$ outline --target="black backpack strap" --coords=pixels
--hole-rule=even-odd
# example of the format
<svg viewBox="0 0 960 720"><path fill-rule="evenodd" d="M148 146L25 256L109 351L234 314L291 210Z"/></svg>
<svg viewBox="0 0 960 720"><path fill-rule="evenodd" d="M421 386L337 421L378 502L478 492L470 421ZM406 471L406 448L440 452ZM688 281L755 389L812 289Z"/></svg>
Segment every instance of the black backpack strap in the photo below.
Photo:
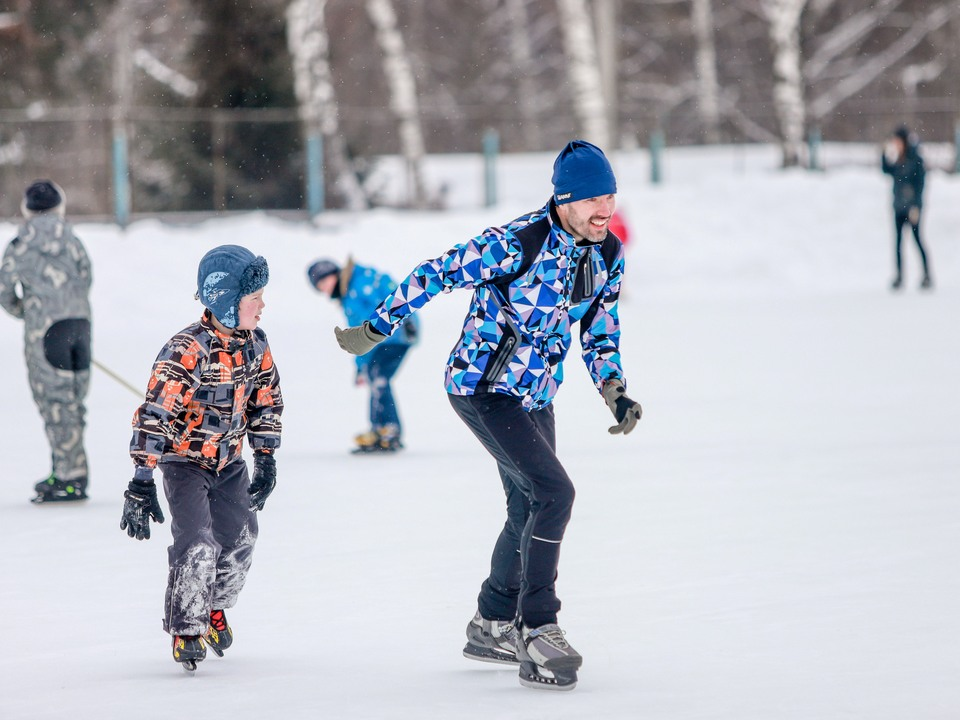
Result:
<svg viewBox="0 0 960 720"><path fill-rule="evenodd" d="M549 229L548 218L544 218L519 230L514 234L521 244L521 263L516 271L492 279L486 283L499 289L503 298L508 297L507 289L510 284L527 273L536 257L549 236Z"/></svg>

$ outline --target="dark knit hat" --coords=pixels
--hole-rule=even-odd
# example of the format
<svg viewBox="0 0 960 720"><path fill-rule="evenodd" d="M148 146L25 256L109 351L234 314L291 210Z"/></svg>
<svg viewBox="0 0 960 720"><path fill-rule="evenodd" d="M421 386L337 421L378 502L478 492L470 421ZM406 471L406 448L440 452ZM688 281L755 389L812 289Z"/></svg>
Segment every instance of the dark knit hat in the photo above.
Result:
<svg viewBox="0 0 960 720"><path fill-rule="evenodd" d="M919 139L916 133L912 131L905 125L899 125L894 131L893 135L901 140L906 148L914 147L919 145Z"/></svg>
<svg viewBox="0 0 960 720"><path fill-rule="evenodd" d="M209 309L220 323L227 328L235 328L239 321L239 303L242 298L265 287L269 279L269 272L267 261L261 256L256 256L246 248L235 245L223 245L210 250L200 261L198 272L198 285L197 296L205 307Z"/></svg>
<svg viewBox="0 0 960 720"><path fill-rule="evenodd" d="M21 211L25 217L30 217L36 214L58 209L63 215L64 195L63 190L51 180L41 179L33 182L25 191L21 206Z"/></svg>
<svg viewBox="0 0 960 720"><path fill-rule="evenodd" d="M583 140L573 140L563 149L555 160L552 180L554 187L554 200L557 205L615 193L617 192L616 180L611 165L600 148Z"/></svg>
<svg viewBox="0 0 960 720"><path fill-rule="evenodd" d="M334 274L339 274L341 269L336 263L329 259L320 259L315 262L308 268L307 273L311 283L315 287L320 280Z"/></svg>

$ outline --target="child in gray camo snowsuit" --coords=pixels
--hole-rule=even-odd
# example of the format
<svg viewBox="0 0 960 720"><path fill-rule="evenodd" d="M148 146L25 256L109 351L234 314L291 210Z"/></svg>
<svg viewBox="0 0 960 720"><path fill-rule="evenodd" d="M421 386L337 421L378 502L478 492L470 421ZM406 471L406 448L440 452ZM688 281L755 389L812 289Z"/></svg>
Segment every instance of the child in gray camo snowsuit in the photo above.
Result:
<svg viewBox="0 0 960 720"><path fill-rule="evenodd" d="M50 475L35 485L34 503L77 501L87 499L88 470L83 441L85 425L85 398L88 392L91 360L91 313L89 294L92 279L90 262L84 247L65 218L65 194L58 185L48 180L37 180L26 189L21 208L25 221L6 249L0 269L0 306L13 317L24 320L24 346L29 384L44 423L53 458Z"/></svg>
<svg viewBox="0 0 960 720"><path fill-rule="evenodd" d="M173 638L173 658L190 671L205 657L207 645L220 657L234 639L223 610L233 607L246 581L258 532L257 511L262 510L277 481L274 453L280 445L282 398L277 370L264 331L258 327L269 272L266 260L239 246L226 244L209 251L199 263L197 296L206 308L201 319L180 331L164 345L154 364L144 401L134 413L130 453L135 465L134 477L127 488L120 528L139 540L150 538L150 520L164 522L153 477L154 469L159 467L172 521L168 579L163 627ZM245 439L253 450L254 468L252 483L242 453Z"/></svg>

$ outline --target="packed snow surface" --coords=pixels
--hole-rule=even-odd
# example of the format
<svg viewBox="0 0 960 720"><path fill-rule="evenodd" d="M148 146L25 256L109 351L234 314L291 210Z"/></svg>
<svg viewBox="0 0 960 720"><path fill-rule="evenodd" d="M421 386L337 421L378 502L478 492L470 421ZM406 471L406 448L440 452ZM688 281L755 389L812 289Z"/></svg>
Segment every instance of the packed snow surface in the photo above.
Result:
<svg viewBox="0 0 960 720"><path fill-rule="evenodd" d="M20 322L3 315L3 482L0 486L2 639L0 717L10 720L218 718L529 719L640 718L647 720L953 720L960 716L960 380L960 178L931 169L923 223L937 288L921 293L916 248L906 243L907 287L892 293L893 251L889 179L880 174L877 148L824 147L825 172L778 170L776 149L727 147L666 152L661 185L651 185L649 159L643 151L616 153L620 202L631 229L621 310L622 349L629 394L644 405L643 420L629 437L608 435L612 419L573 349L556 405L560 455L579 490L560 565L561 624L585 661L573 693L523 689L511 669L462 658L465 628L504 516L496 467L450 409L442 385L444 361L459 332L469 295L462 291L439 297L421 312L423 342L410 353L395 382L408 448L391 457L352 457L352 436L365 428L367 393L353 384L353 362L337 347L332 330L343 319L337 307L309 288L304 270L315 257L355 258L401 277L416 264L483 230L541 206L550 194L551 153L501 157L497 165L500 203L484 208L482 160L472 156L430 158L426 173L433 186L449 185L447 211L328 212L313 226L256 213L173 227L151 219L128 227L77 225L94 263L94 356L114 373L141 389L162 343L201 314L193 295L199 258L215 244L240 243L269 259L271 274L262 321L280 370L287 407L277 489L260 516L260 538L247 586L229 616L237 640L223 660L210 655L193 677L174 664L161 622L170 518L145 542L132 541L119 528L123 491L131 476L130 420L139 397L98 369L87 401L91 499L82 506L31 506L32 483L49 472L49 450L26 383ZM404 194L399 164L384 160L379 171L394 198Z"/></svg>

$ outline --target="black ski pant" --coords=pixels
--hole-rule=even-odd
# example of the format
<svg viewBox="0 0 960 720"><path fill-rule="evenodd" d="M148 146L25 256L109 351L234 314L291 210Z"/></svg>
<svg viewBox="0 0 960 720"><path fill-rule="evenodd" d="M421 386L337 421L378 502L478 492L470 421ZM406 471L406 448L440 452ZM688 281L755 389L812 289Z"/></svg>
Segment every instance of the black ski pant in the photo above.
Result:
<svg viewBox="0 0 960 720"><path fill-rule="evenodd" d="M518 399L498 392L465 396L447 395L454 409L496 461L507 501L507 519L494 548L489 577L483 582L478 599L479 611L486 619L511 620L518 617L528 628L556 622L561 605L555 590L561 542L570 517L575 495L573 484L556 456L555 421L552 406L527 412Z"/></svg>
<svg viewBox="0 0 960 720"><path fill-rule="evenodd" d="M911 219L909 215L909 209L904 210L895 210L895 247L896 269L898 279L902 278L903 274L902 270L903 266L902 253L903 225L909 224L921 258L924 275L924 277L929 277L929 269L927 255L920 236L920 217L917 215L915 224Z"/></svg>
<svg viewBox="0 0 960 720"><path fill-rule="evenodd" d="M246 580L259 530L256 515L249 507L249 480L246 463L241 459L231 463L218 473L188 461L165 461L160 464L170 514L173 543L168 549L169 572L165 600L164 629L172 635L201 635L208 629L210 610L232 608Z"/></svg>

